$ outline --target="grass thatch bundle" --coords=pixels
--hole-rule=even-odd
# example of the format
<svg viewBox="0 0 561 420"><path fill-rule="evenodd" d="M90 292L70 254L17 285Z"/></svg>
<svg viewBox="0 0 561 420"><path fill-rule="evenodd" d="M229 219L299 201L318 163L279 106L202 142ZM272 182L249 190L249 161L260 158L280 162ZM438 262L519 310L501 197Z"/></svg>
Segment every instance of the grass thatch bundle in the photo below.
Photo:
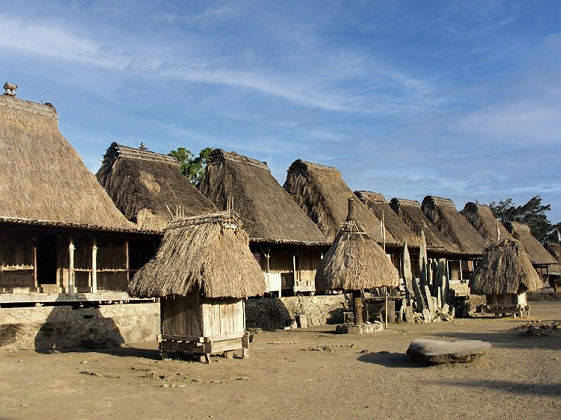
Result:
<svg viewBox="0 0 561 420"><path fill-rule="evenodd" d="M190 217L174 221L166 228L162 242L155 257L136 273L129 286L129 292L132 296L159 297L174 295L184 296L200 290L205 298L244 298L263 294L265 289L264 277L258 263L250 252L247 233L240 227L239 219L229 212L220 212L214 214Z"/></svg>
<svg viewBox="0 0 561 420"><path fill-rule="evenodd" d="M505 239L514 239L507 230L494 216L491 210L488 206L478 203L468 202L464 207L461 213L486 241L495 241Z"/></svg>
<svg viewBox="0 0 561 420"><path fill-rule="evenodd" d="M345 183L339 171L335 168L316 164L297 159L288 169L287 177L284 187L292 196L300 206L318 226L328 240L333 241L337 236L346 219L348 199L355 197L353 192ZM355 207L355 219L377 243L382 243L382 238L379 219L361 202L356 202ZM397 242L390 233L386 230L385 236L386 244L396 246Z"/></svg>
<svg viewBox="0 0 561 420"><path fill-rule="evenodd" d="M59 131L57 112L51 104L42 105L3 94L0 98L0 180L0 217L23 220L39 221L85 228L98 228L114 230L128 230L135 229L134 225L127 221L119 211L94 176L86 167L77 153Z"/></svg>
<svg viewBox="0 0 561 420"><path fill-rule="evenodd" d="M513 237L522 243L533 265L538 265L555 264L557 261L532 234L528 225L516 222L507 222L505 225L506 229L510 232Z"/></svg>
<svg viewBox="0 0 561 420"><path fill-rule="evenodd" d="M438 230L427 218L424 214L418 201L397 198L393 198L390 202L391 208L398 216L410 229L419 239L422 231L424 233L428 251L446 254L458 254L459 250L457 245L442 235Z"/></svg>
<svg viewBox="0 0 561 420"><path fill-rule="evenodd" d="M236 153L216 149L208 156L206 169L199 186L200 191L213 202L220 209L225 209L229 198L233 200L234 209L243 219L252 242L285 243L307 245L325 245L329 243L319 229L306 215L283 188L278 183L271 173L266 163L258 161Z"/></svg>
<svg viewBox="0 0 561 420"><path fill-rule="evenodd" d="M383 220L384 225L386 229L399 244L403 244L406 242L413 248L420 246L420 238L415 234L411 230L407 225L392 209L388 202L382 194L369 191L355 191L355 195L370 209L379 220Z"/></svg>
<svg viewBox="0 0 561 420"><path fill-rule="evenodd" d="M443 198L432 196L426 196L423 201L421 207L426 216L436 227L441 233L445 237L451 242L456 243L461 253L468 255L481 255L486 242L479 233L457 210L454 203L451 199Z"/></svg>
<svg viewBox="0 0 561 420"><path fill-rule="evenodd" d="M506 239L500 241L490 242L485 248L482 259L475 271L469 283L470 291L475 294L497 295L506 294L519 294L528 291L536 290L542 286L542 282L532 264L528 255L525 250L523 245L517 240Z"/></svg>
<svg viewBox="0 0 561 420"><path fill-rule="evenodd" d="M134 222L142 229L162 230L179 212L182 216L190 216L216 212L217 210L213 203L201 194L181 172L178 163L173 157L145 150L132 148L114 143L107 150L102 165L96 175L100 183L106 190L126 218Z"/></svg>
<svg viewBox="0 0 561 420"><path fill-rule="evenodd" d="M382 287L397 287L399 283L399 274L384 251L362 228L352 217L345 221L342 229L320 263L315 278L316 288L320 293L329 290L339 290L354 291Z"/></svg>

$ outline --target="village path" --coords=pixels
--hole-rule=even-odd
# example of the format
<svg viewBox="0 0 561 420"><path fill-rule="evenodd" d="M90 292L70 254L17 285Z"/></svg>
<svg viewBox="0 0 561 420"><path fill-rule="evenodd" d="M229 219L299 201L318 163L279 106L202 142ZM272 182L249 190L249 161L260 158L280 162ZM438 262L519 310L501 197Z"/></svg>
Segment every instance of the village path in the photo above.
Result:
<svg viewBox="0 0 561 420"><path fill-rule="evenodd" d="M251 348L252 357L247 360L214 358L212 365L173 360L157 361L156 344L123 347L115 350L73 352L42 354L31 351L0 352L0 418L82 419L107 418L141 418L162 419L185 418L412 418L420 419L487 418L561 418L561 335L546 337L521 336L515 328L528 320L489 319L466 319L423 325L393 325L382 333L362 336L332 335L333 327L293 331L265 332L256 335ZM493 347L487 356L473 363L424 367L411 363L404 354L411 340L420 337L455 337L490 341ZM532 319L561 320L561 302L532 302Z"/></svg>

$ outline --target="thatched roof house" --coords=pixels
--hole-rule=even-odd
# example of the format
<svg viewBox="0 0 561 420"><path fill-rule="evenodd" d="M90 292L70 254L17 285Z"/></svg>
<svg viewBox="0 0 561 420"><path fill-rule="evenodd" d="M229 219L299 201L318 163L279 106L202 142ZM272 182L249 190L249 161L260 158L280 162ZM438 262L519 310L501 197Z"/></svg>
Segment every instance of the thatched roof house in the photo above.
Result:
<svg viewBox="0 0 561 420"><path fill-rule="evenodd" d="M409 227L392 209L388 202L382 194L369 191L355 191L355 195L371 210L378 219L382 220L386 229L399 244L404 244L406 241L410 247L417 248L420 246L420 237L414 233Z"/></svg>
<svg viewBox="0 0 561 420"><path fill-rule="evenodd" d="M485 243L484 239L480 234L456 209L454 202L450 199L431 196L426 196L423 201L421 207L426 216L448 240L457 244L459 249L462 254L474 256L482 254Z"/></svg>
<svg viewBox="0 0 561 420"><path fill-rule="evenodd" d="M247 233L241 227L239 219L230 212L219 212L213 214L194 216L175 220L166 228L162 242L155 257L137 272L133 278L129 287L129 293L134 296L149 297L162 297L174 295L184 296L200 291L205 298L244 298L263 294L265 285L262 273L248 246L249 241Z"/></svg>
<svg viewBox="0 0 561 420"><path fill-rule="evenodd" d="M0 99L0 180L0 221L11 223L69 227L99 230L135 230L135 226L124 218L94 176L86 167L76 151L61 134L58 127L58 117L55 108L49 104L40 104L20 99L4 94Z"/></svg>
<svg viewBox="0 0 561 420"><path fill-rule="evenodd" d="M336 290L355 291L380 287L399 287L399 277L396 269L384 251L368 234L362 227L359 221L353 218L352 201L349 205L349 216L319 266L316 275L316 289L321 292L329 290Z"/></svg>
<svg viewBox="0 0 561 420"><path fill-rule="evenodd" d="M464 207L461 213L486 241L495 241L505 239L514 239L507 230L494 216L491 210L488 206L478 203L468 202Z"/></svg>
<svg viewBox="0 0 561 420"><path fill-rule="evenodd" d="M506 229L510 232L513 237L522 243L533 265L548 265L558 263L555 259L532 234L528 225L516 222L507 222L505 225Z"/></svg>
<svg viewBox="0 0 561 420"><path fill-rule="evenodd" d="M528 256L522 244L516 240L506 239L496 242L490 242L485 248L481 262L477 267L469 283L469 286L473 294L490 295L519 294L529 291L535 290L541 287L542 283Z"/></svg>
<svg viewBox="0 0 561 420"><path fill-rule="evenodd" d="M340 173L336 168L308 162L298 159L292 163L288 170L287 177L284 187L292 196L300 206L317 225L327 238L332 242L337 237L347 217L347 200L354 197L354 193L345 183ZM380 221L363 203L357 202L355 206L355 219L376 242L382 243L383 239L381 234ZM397 242L390 233L386 230L385 236L386 244L396 246Z"/></svg>
<svg viewBox="0 0 561 420"><path fill-rule="evenodd" d="M442 235L442 234L425 216L418 201L397 198L393 198L390 202L391 208L397 215L410 229L419 238L422 230L425 235L428 251L441 254L455 254L459 253L459 249L457 245Z"/></svg>
<svg viewBox="0 0 561 420"><path fill-rule="evenodd" d="M220 209L225 209L229 198L232 198L235 211L242 217L251 241L278 244L325 245L329 243L316 225L310 220L289 195L278 183L272 175L266 163L255 160L233 152L226 152L220 149L216 149L208 156L206 169L199 186L200 191L207 197Z"/></svg>
<svg viewBox="0 0 561 420"><path fill-rule="evenodd" d="M116 143L112 143L105 154L102 165L96 175L100 183L105 189L126 218L136 223L141 229L162 230L178 212L184 216L190 216L217 212L215 205L200 193L181 172L178 163L173 157L153 152L143 149L137 149L121 145Z"/></svg>

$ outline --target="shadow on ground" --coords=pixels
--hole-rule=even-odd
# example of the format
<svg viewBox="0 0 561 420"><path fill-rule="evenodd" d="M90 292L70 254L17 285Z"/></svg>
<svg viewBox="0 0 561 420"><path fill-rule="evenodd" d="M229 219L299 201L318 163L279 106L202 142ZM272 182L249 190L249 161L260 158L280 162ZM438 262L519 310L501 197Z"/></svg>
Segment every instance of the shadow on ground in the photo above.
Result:
<svg viewBox="0 0 561 420"><path fill-rule="evenodd" d="M522 383L512 381L494 380L458 380L456 381L431 381L426 383L438 385L455 386L463 389L472 388L482 388L503 393L522 395L533 395L542 396L561 397L561 383L551 384L546 385L526 382Z"/></svg>
<svg viewBox="0 0 561 420"><path fill-rule="evenodd" d="M381 352L375 353L368 353L360 356L357 360L362 362L375 364L383 366L390 368L409 368L407 369L415 368L426 367L426 365L412 361L410 359L407 355L403 353Z"/></svg>

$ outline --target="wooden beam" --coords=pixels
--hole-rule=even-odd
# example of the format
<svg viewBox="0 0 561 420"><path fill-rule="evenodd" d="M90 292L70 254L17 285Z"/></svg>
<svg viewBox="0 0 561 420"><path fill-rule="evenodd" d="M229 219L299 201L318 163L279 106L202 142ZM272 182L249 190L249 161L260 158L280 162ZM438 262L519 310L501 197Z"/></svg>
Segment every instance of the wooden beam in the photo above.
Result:
<svg viewBox="0 0 561 420"><path fill-rule="evenodd" d="M94 238L92 246L92 269L91 280L92 278L91 291L93 293L97 293L97 252L98 248L96 244L96 240Z"/></svg>
<svg viewBox="0 0 561 420"><path fill-rule="evenodd" d="M125 257L126 261L125 264L126 274L127 284L130 280L130 274L129 251L129 244L128 240L125 240L124 249L125 247Z"/></svg>
<svg viewBox="0 0 561 420"><path fill-rule="evenodd" d="M33 246L33 274L34 288L37 292L38 288L38 280L37 261L37 246L35 243Z"/></svg>
<svg viewBox="0 0 561 420"><path fill-rule="evenodd" d="M76 292L75 287L75 275L74 266L75 246L72 237L70 237L69 242L69 268L68 289L68 293L74 293Z"/></svg>

